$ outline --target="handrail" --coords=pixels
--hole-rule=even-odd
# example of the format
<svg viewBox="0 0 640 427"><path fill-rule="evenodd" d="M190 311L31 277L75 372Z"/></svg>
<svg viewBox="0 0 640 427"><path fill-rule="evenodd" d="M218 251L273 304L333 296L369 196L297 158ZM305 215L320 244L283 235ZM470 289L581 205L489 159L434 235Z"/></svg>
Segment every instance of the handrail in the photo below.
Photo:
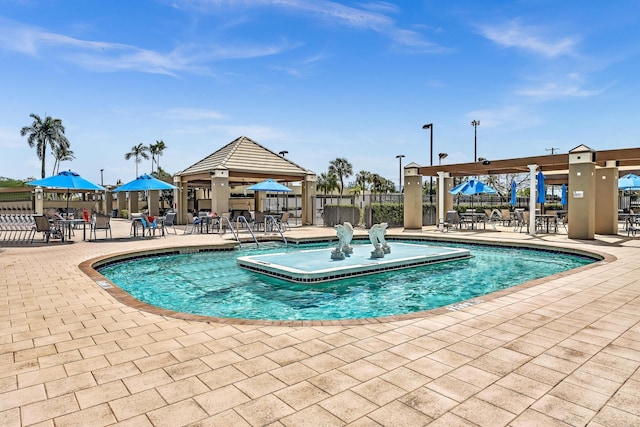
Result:
<svg viewBox="0 0 640 427"><path fill-rule="evenodd" d="M248 223L247 219L242 215L241 215L236 218L236 221L241 223L243 222L246 224L247 228L254 240L254 241L258 247L259 245L259 244L256 237L255 236Z"/></svg>
<svg viewBox="0 0 640 427"><path fill-rule="evenodd" d="M276 219L273 215L266 215L264 216L265 224L265 232L266 234L267 224L268 223L270 219L273 223L275 227L280 234L286 246L287 242L287 241Z"/></svg>
<svg viewBox="0 0 640 427"><path fill-rule="evenodd" d="M220 221L221 222L220 225L222 228L222 222L226 221L227 224L233 235L239 244L240 247L241 245L241 244L240 240L233 227L229 218L225 216L222 216L218 218Z"/></svg>

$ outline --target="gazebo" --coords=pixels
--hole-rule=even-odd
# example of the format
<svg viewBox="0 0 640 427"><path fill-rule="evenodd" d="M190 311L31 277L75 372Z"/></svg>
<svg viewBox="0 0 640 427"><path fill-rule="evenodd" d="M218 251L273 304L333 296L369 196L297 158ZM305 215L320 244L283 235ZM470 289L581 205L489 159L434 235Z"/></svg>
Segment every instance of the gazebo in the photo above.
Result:
<svg viewBox="0 0 640 427"><path fill-rule="evenodd" d="M208 190L211 210L219 213L228 212L233 208L231 195L234 188L247 186L270 178L282 183L302 182L302 225L309 225L314 223L314 202L316 194L316 177L315 173L302 167L285 157L283 152L279 154L259 144L246 136L241 136L199 161L174 175L174 185L178 187L174 194L174 200L178 223L185 223L188 206L188 191L195 188ZM256 210L262 210L262 201L256 192L254 196L254 205Z"/></svg>

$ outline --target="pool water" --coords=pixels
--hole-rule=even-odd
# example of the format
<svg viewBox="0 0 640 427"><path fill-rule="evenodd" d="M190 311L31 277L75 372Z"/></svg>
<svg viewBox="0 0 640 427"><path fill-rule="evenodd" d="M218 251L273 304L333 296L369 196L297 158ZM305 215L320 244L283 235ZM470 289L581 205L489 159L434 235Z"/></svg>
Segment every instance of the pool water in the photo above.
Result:
<svg viewBox="0 0 640 427"><path fill-rule="evenodd" d="M594 262L591 258L554 252L517 248L504 248L493 246L445 244L449 247L464 247L471 250L473 258L448 262L317 284L297 284L245 270L236 265L236 257L272 252L301 251L301 246L265 244L258 247L244 248L233 251L216 251L166 255L133 259L99 268L100 273L137 299L154 306L186 313L229 318L281 320L308 320L357 319L410 313L437 308L484 295L538 278L558 273ZM334 244L304 245L305 249L326 247L328 263ZM442 243L420 242L425 245L442 245ZM393 251L393 240L388 243Z"/></svg>

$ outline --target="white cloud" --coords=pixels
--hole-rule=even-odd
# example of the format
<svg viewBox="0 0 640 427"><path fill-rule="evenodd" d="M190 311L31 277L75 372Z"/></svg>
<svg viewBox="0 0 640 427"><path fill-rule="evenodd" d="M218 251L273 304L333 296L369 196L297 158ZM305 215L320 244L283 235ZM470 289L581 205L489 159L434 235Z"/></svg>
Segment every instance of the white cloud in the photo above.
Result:
<svg viewBox="0 0 640 427"><path fill-rule="evenodd" d="M544 28L533 26L523 26L517 18L504 24L495 26L484 25L479 28L481 34L488 39L504 47L511 47L531 51L537 54L550 58L568 55L572 55L579 41L579 37L562 37L553 39L547 35Z"/></svg>

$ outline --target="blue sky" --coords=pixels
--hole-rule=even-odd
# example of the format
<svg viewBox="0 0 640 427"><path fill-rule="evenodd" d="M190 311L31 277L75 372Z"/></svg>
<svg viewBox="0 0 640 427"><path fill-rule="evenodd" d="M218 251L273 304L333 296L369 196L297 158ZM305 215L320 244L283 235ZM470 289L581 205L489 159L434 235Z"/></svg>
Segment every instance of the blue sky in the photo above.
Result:
<svg viewBox="0 0 640 427"><path fill-rule="evenodd" d="M481 121L477 131L477 156L494 159L550 154L551 147L561 154L582 143L598 150L639 146L640 52L640 2L632 1L601 2L536 0L528 1L435 1L215 0L112 0L108 1L0 0L0 151L0 176L22 179L40 176L40 160L18 131L31 123L30 113L62 119L76 159L61 165L99 183L102 168L106 185L135 178L135 161L123 159L132 146L162 139L168 147L159 164L171 174L184 169L243 134L274 151L288 150L287 158L319 174L337 157L347 157L355 171L367 170L398 182L398 155L405 155L403 163L429 164L429 131L421 129L425 123L434 123L434 165L440 152L448 153L445 163L472 162L474 147L473 119ZM53 157L47 157L47 175L53 170ZM150 171L150 161L140 164L140 172Z"/></svg>

